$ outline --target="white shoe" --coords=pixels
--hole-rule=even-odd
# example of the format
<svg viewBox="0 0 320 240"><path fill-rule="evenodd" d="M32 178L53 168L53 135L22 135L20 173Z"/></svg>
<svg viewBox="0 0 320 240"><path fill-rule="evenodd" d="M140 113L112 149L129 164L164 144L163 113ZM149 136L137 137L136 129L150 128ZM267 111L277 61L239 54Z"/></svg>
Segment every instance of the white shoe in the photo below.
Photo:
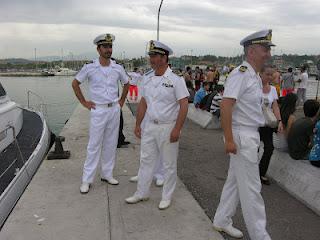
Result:
<svg viewBox="0 0 320 240"><path fill-rule="evenodd" d="M144 198L136 196L137 195L134 195L130 197L125 199L126 203L130 204L134 204L139 202L142 201L146 201L150 199L147 197Z"/></svg>
<svg viewBox="0 0 320 240"><path fill-rule="evenodd" d="M226 227L220 227L213 225L213 227L216 231L223 232L224 232L234 238L243 238L243 234L240 230L236 228L231 225L230 225Z"/></svg>
<svg viewBox="0 0 320 240"><path fill-rule="evenodd" d="M164 183L164 180L162 179L156 179L156 186L158 187L162 187Z"/></svg>
<svg viewBox="0 0 320 240"><path fill-rule="evenodd" d="M107 182L108 184L113 185L118 185L119 184L118 180L117 180L112 177L112 178L109 179L101 178L101 181Z"/></svg>
<svg viewBox="0 0 320 240"><path fill-rule="evenodd" d="M90 184L88 183L82 183L80 187L80 192L81 194L85 194L89 192Z"/></svg>
<svg viewBox="0 0 320 240"><path fill-rule="evenodd" d="M138 176L134 176L130 178L129 181L132 182L138 182Z"/></svg>
<svg viewBox="0 0 320 240"><path fill-rule="evenodd" d="M171 200L161 200L159 206L157 207L161 210L167 209L171 204Z"/></svg>

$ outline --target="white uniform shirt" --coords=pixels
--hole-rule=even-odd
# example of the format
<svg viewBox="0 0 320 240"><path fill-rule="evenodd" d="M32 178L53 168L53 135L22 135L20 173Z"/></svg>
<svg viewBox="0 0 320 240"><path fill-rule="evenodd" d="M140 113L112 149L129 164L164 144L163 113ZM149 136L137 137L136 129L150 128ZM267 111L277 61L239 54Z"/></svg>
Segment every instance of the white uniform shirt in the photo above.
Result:
<svg viewBox="0 0 320 240"><path fill-rule="evenodd" d="M119 80L124 84L128 83L129 79L123 67L111 60L110 65L106 67L101 65L98 58L93 63L85 64L76 76L75 78L81 83L88 79L89 85L89 92L91 101L97 104L104 104L117 102L119 100L118 91L119 91L118 86L118 82Z"/></svg>
<svg viewBox="0 0 320 240"><path fill-rule="evenodd" d="M255 127L264 126L265 122L264 117L262 111L262 82L260 76L256 73L252 67L248 62L244 61L242 65L247 67L246 71L242 72L239 70L240 66L233 70L228 77L225 84L225 88L223 98L231 98L236 100L232 113L232 127L242 126Z"/></svg>
<svg viewBox="0 0 320 240"><path fill-rule="evenodd" d="M303 72L300 77L301 81L299 87L300 88L306 89L307 87L308 76L307 72Z"/></svg>
<svg viewBox="0 0 320 240"><path fill-rule="evenodd" d="M168 123L176 121L180 107L179 103L178 101L184 98L190 96L185 83L185 80L177 75L168 67L164 75L160 76L155 76L154 71L152 71L144 75L141 85L141 96L145 98L147 104L146 117L152 121L155 120L160 122L158 123Z"/></svg>
<svg viewBox="0 0 320 240"><path fill-rule="evenodd" d="M143 77L140 73L134 72L130 72L128 73L131 78L130 81L130 85L133 85L137 86L139 81L141 81Z"/></svg>

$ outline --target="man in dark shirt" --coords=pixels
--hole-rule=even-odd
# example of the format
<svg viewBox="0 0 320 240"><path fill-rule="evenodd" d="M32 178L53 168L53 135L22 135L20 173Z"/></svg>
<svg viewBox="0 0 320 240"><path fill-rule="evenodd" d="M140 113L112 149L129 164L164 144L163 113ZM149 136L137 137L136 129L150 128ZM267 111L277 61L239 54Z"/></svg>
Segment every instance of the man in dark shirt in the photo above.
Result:
<svg viewBox="0 0 320 240"><path fill-rule="evenodd" d="M299 119L294 122L288 134L288 142L289 154L293 159L298 160L306 160L312 147L312 143L313 131L315 123L318 117L319 103L314 100L307 100L304 104L303 108L305 117Z"/></svg>

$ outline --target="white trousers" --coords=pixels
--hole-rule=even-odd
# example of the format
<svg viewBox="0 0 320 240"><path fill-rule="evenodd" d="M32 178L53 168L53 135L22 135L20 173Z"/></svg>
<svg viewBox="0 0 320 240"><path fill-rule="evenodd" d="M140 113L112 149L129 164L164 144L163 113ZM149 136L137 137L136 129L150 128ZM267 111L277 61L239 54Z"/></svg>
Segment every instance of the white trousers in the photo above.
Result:
<svg viewBox="0 0 320 240"><path fill-rule="evenodd" d="M97 104L96 109L91 109L90 114L90 119L89 140L87 148L87 156L86 160L84 164L82 182L87 183L93 183L94 178L99 161L101 160L101 177L107 179L113 177L113 170L115 162L116 154L116 150L118 138L119 131L120 115L120 107L118 103L113 106L109 107L98 105Z"/></svg>
<svg viewBox="0 0 320 240"><path fill-rule="evenodd" d="M164 180L164 173L165 175L163 163L163 158L160 152L159 159L158 158L155 165L153 177L157 180Z"/></svg>
<svg viewBox="0 0 320 240"><path fill-rule="evenodd" d="M298 88L297 91L297 95L298 99L297 102L298 106L300 104L302 104L302 106L307 99L306 98L306 89L304 88Z"/></svg>
<svg viewBox="0 0 320 240"><path fill-rule="evenodd" d="M164 183L162 193L162 200L171 200L176 185L177 177L177 162L179 142L170 143L170 135L175 123L163 124L156 124L150 121L145 124L144 130L142 134L141 144L140 159L140 166L138 174L138 179L137 190L135 195L141 197L148 197L149 195L150 186L152 181L155 166L157 161L159 161L160 155L162 156L164 173Z"/></svg>
<svg viewBox="0 0 320 240"><path fill-rule="evenodd" d="M164 171L163 162L163 158L161 154L160 152L159 160L158 158L155 164L153 176L156 180L164 180ZM141 128L143 132L145 127L145 126L148 121L149 121L147 117L148 116L145 116L141 124Z"/></svg>
<svg viewBox="0 0 320 240"><path fill-rule="evenodd" d="M256 131L241 131L233 130L233 135L237 148L237 154L230 154L230 163L227 180L226 181L221 195L220 202L213 221L214 225L220 227L225 227L232 224L232 217L235 215L237 206L240 200L243 215L251 240L269 240L271 239L266 230L266 221L265 206L261 194L261 184L259 174L258 147L260 142L259 133Z"/></svg>

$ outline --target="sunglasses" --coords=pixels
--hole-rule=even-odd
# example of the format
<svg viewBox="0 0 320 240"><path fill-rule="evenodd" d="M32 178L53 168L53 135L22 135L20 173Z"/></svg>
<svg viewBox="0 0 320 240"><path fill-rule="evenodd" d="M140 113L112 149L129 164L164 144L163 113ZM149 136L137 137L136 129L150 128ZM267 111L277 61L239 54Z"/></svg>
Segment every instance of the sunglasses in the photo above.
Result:
<svg viewBox="0 0 320 240"><path fill-rule="evenodd" d="M101 44L98 46L101 46L105 48L112 48L112 44Z"/></svg>

